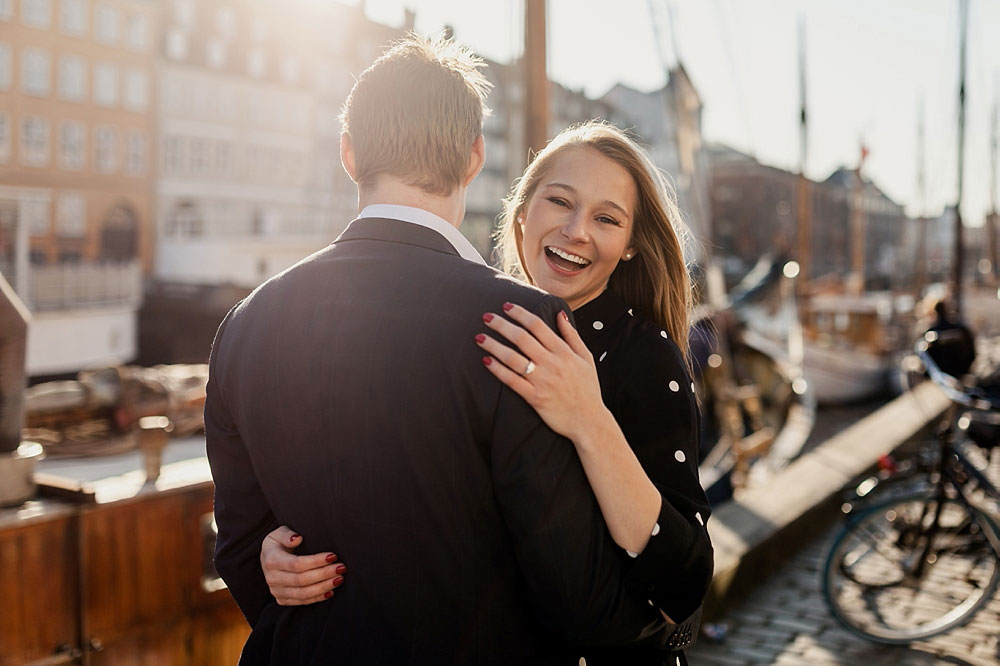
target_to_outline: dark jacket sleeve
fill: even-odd
[[[215,487],[215,518],[218,529],[215,557],[215,566],[250,625],[254,626],[266,605],[275,602],[268,589],[260,564],[260,551],[263,538],[278,525],[258,483],[250,458],[235,424],[224,394],[225,329],[233,313],[230,313],[219,328],[211,353],[205,410],[206,446]]]
[[[710,584],[713,572],[713,550],[706,526],[711,510],[698,478],[699,423],[697,405],[691,380],[679,350],[673,342],[654,332],[634,341],[629,350],[629,362],[620,364],[625,374],[613,409],[625,436],[643,468],[663,497],[655,532],[645,549],[634,559],[626,583],[635,594],[643,595],[677,622],[682,622],[699,608]]]
[[[650,606],[646,598],[629,594],[624,585],[625,555],[612,541],[572,443],[552,432],[525,401],[507,387],[500,387],[492,433],[491,464],[497,500],[514,541],[517,559],[539,620],[568,641],[582,645],[618,645],[641,644],[663,646],[668,629],[658,611]],[[562,302],[548,296],[533,311],[553,326]]]

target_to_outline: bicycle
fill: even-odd
[[[980,386],[965,386],[940,370],[929,353],[936,338],[929,332],[916,347],[931,379],[944,390],[951,402],[931,447],[897,467],[884,461],[881,475],[863,480],[855,491],[856,497],[844,507],[850,513],[846,523],[833,542],[823,572],[823,596],[832,614],[843,627],[862,638],[881,643],[899,645],[936,636],[969,622],[992,598],[1000,582],[1000,527],[989,503],[1000,501],[999,489],[984,473],[990,453],[1000,454],[1000,396]],[[986,466],[973,460],[987,458]]]

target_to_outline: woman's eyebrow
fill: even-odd
[[[572,186],[567,184],[556,182],[546,183],[545,187],[553,187],[565,190],[573,194],[577,194],[577,190]],[[631,216],[625,208],[613,201],[609,200],[603,200],[602,204],[612,207],[618,210],[627,217]]]

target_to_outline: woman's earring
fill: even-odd
[[[630,260],[633,256],[633,254],[631,251],[627,251],[623,256],[623,259],[626,261]]]

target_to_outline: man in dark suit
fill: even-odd
[[[627,558],[612,542],[572,445],[549,430],[531,408],[484,369],[474,336],[482,330],[480,317],[515,301],[553,323],[564,302],[491,270],[457,230],[464,214],[466,189],[483,165],[482,116],[487,84],[474,57],[452,43],[413,37],[393,47],[361,75],[344,108],[341,159],[358,187],[360,215],[334,243],[262,285],[230,312],[220,327],[212,352],[206,411],[208,453],[216,486],[217,568],[253,628],[240,663],[475,664],[578,663],[573,645],[663,645],[671,631],[643,596],[625,590]],[[258,560],[262,538],[280,523],[294,527],[313,552],[334,551],[351,564],[350,579],[331,602],[297,607],[280,607],[269,594]]]

